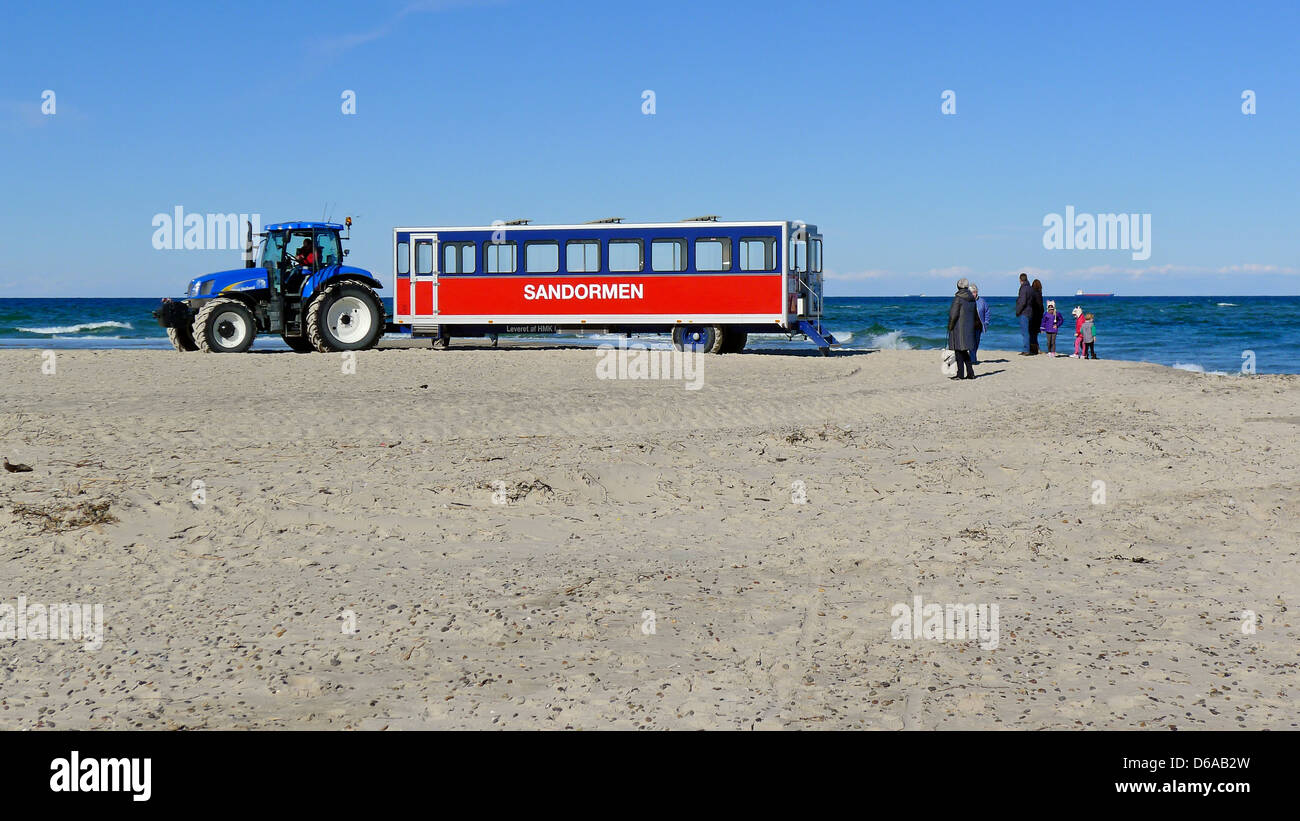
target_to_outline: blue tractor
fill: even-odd
[[[385,310],[376,290],[383,285],[366,270],[344,265],[342,242],[350,238],[351,217],[346,220],[347,236],[342,235],[345,225],[326,222],[290,222],[268,225],[254,254],[252,226],[248,225],[245,268],[206,274],[192,280],[184,297],[164,300],[154,313],[177,351],[247,352],[258,333],[279,334],[294,352],[363,350],[374,346],[385,330]]]

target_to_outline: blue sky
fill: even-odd
[[[710,212],[728,219],[801,219],[820,226],[826,238],[827,292],[833,295],[944,293],[964,274],[990,295],[1014,294],[1016,272],[1030,270],[1052,288],[1139,294],[1300,293],[1300,3],[1269,2],[1211,10],[1184,3],[975,3],[553,2],[399,2],[35,5],[9,7],[0,39],[1,296],[147,296],[175,294],[197,273],[239,266],[238,252],[155,250],[151,242],[157,213],[259,213],[265,222],[355,215],[351,261],[390,281],[393,225],[475,224],[520,217],[566,223],[616,215],[633,220],[672,220]],[[1047,250],[1043,218],[1069,206],[1079,212],[1151,214],[1151,255],[1142,261],[1123,250]],[[356,115],[341,113],[343,90],[356,93]],[[1255,91],[1257,114],[1241,113],[1245,89]],[[943,91],[956,93],[956,114],[941,113]],[[54,115],[40,113],[46,89],[56,92]],[[655,92],[655,114],[642,114],[643,90]]]

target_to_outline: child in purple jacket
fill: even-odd
[[[1063,315],[1059,314],[1056,309],[1056,305],[1053,300],[1049,300],[1041,324],[1041,331],[1046,333],[1048,351],[1047,356],[1056,357],[1056,340],[1059,329],[1064,321]]]

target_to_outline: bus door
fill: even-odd
[[[808,272],[806,278],[809,288],[810,295],[809,304],[809,315],[819,319],[823,313],[823,277],[822,254],[822,238],[820,234],[813,233],[809,235],[807,253]]]
[[[794,223],[790,235],[788,261],[789,292],[794,302],[792,313],[801,318],[819,318],[822,312],[821,236],[802,223]]]
[[[411,296],[412,314],[417,317],[428,317],[436,314],[437,302],[437,262],[438,258],[436,233],[412,233],[410,237],[411,251]]]

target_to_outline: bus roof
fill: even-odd
[[[780,226],[799,222],[794,220],[726,221],[686,220],[670,222],[619,222],[596,222],[572,224],[511,224],[499,222],[495,224],[446,226],[412,225],[395,227],[394,232],[479,231],[493,231],[504,230],[509,232],[539,230],[549,231],[558,229],[567,230],[603,230],[614,231],[650,228],[690,228],[707,230],[711,227]],[[811,232],[816,233],[816,225],[804,224]]]

